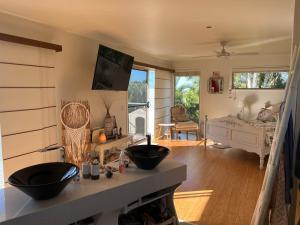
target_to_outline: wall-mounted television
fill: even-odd
[[[92,87],[93,90],[111,90],[126,91],[128,88],[129,81],[134,59],[134,57],[102,45],[99,46],[97,61],[95,69],[93,82]]]

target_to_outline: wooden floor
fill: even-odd
[[[259,170],[259,160],[258,156],[241,150],[233,149],[227,149],[229,150],[209,148],[205,151],[202,142],[196,141],[159,141],[159,144],[171,147],[171,153],[169,157],[187,164],[188,172],[188,179],[178,189],[175,195],[175,203],[179,219],[195,224],[208,225],[246,225],[250,224],[251,219],[263,180],[264,170]]]

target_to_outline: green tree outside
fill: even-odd
[[[199,114],[200,92],[199,85],[200,77],[198,76],[176,76],[175,79],[175,105],[180,104],[184,105],[191,120],[198,123],[199,121]]]
[[[281,72],[242,72],[234,73],[233,76],[233,88],[241,89],[246,88],[274,89],[284,89],[287,82],[288,76],[288,72],[283,71]]]
[[[146,103],[147,101],[147,82],[145,81],[132,81],[134,82],[129,82],[128,93],[128,102],[131,103]],[[129,110],[129,113],[139,108],[140,107],[131,107],[127,110]]]
[[[147,85],[146,81],[135,81],[129,83],[128,92],[128,101],[130,102],[139,103],[143,103],[147,102]]]

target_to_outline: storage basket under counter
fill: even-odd
[[[178,221],[176,213],[173,202],[173,194],[176,187],[171,187],[173,188],[168,188],[148,195],[141,198],[129,204],[124,208],[124,212],[119,217],[118,225],[177,225]]]

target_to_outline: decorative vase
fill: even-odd
[[[101,132],[99,136],[99,143],[101,144],[105,143],[107,139],[105,133],[103,132]]]
[[[108,109],[107,112],[107,113],[104,120],[104,132],[107,138],[112,137],[113,133],[114,123],[113,117],[110,114]]]

